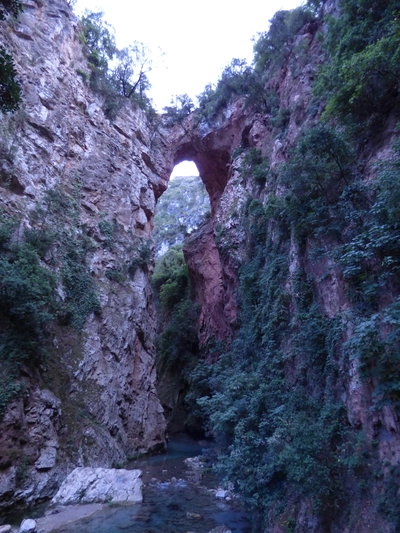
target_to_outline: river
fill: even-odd
[[[59,533],[184,533],[188,532],[199,533],[207,533],[218,526],[224,526],[234,533],[250,533],[251,529],[247,515],[234,498],[230,501],[216,497],[215,490],[218,485],[218,479],[207,469],[200,474],[198,470],[189,468],[183,460],[202,454],[202,446],[185,436],[181,436],[170,441],[165,454],[146,457],[131,462],[124,468],[142,470],[143,488],[143,503],[127,506],[105,506],[98,512],[85,519],[55,530]]]

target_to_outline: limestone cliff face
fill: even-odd
[[[124,462],[129,455],[165,446],[165,421],[155,390],[154,341],[156,319],[149,280],[152,269],[152,244],[150,240],[156,199],[166,187],[168,175],[160,149],[163,145],[143,112],[126,106],[115,121],[109,121],[104,115],[101,102],[77,73],[77,69],[88,70],[79,37],[78,23],[67,2],[28,0],[18,21],[3,23],[0,29],[1,39],[12,52],[23,85],[23,106],[15,115],[1,117],[0,201],[2,211],[19,219],[19,229],[13,238],[23,241],[26,230],[46,225],[87,240],[85,263],[93,281],[100,308],[86,316],[81,333],[57,324],[51,333],[52,357],[35,371],[28,365],[22,368],[23,395],[12,400],[1,423],[0,442],[0,508],[19,501],[30,503],[50,496],[68,469],[78,465],[107,467]],[[51,212],[48,199],[58,195],[62,198],[73,198],[73,221],[60,203],[58,212]],[[59,273],[61,267],[50,260],[59,247],[56,239],[55,247],[43,260],[43,264]],[[65,287],[59,282],[58,290],[60,301],[65,300]],[[40,213],[34,223],[32,213]]]

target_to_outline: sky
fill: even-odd
[[[253,45],[252,38],[267,30],[273,14],[280,9],[291,9],[301,4],[301,0],[247,0],[235,3],[230,0],[142,0],[77,0],[73,9],[80,16],[86,8],[92,11],[103,11],[105,20],[114,27],[118,47],[122,48],[136,41],[146,44],[153,53],[153,69],[148,75],[152,88],[148,95],[153,101],[154,107],[159,111],[170,104],[172,96],[187,93],[196,103],[196,96],[200,94],[208,83],[216,83],[223,69],[234,58],[245,58],[251,64]]]

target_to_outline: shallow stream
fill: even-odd
[[[217,526],[225,526],[234,533],[249,533],[251,529],[248,518],[237,502],[217,498],[211,489],[217,489],[218,481],[209,471],[203,474],[190,468],[184,463],[184,459],[200,455],[203,451],[199,444],[185,437],[169,442],[167,453],[132,461],[126,468],[143,470],[142,478],[144,483],[143,493],[144,499],[143,503],[130,506],[106,506],[99,512],[85,519],[63,527],[56,531],[60,533],[184,533],[188,532],[199,533],[207,533]]]

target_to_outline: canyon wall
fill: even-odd
[[[196,163],[210,196],[213,217],[186,240],[184,251],[194,289],[194,299],[200,304],[199,339],[207,363],[215,363],[222,355],[224,361],[212,375],[215,388],[202,397],[202,405],[208,405],[215,437],[228,440],[222,468],[241,492],[264,472],[266,482],[256,482],[246,495],[251,502],[255,492],[263,507],[261,492],[271,486],[267,500],[274,491],[290,485],[299,473],[288,474],[298,457],[294,454],[296,435],[288,429],[298,415],[310,428],[315,443],[321,430],[324,437],[332,430],[325,412],[317,422],[307,404],[308,398],[315,398],[320,406],[342,406],[345,414],[338,419],[341,436],[322,453],[347,466],[329,476],[343,476],[328,497],[322,496],[317,512],[313,492],[326,465],[322,456],[317,460],[302,449],[301,470],[309,459],[319,465],[315,478],[309,473],[285,501],[285,509],[279,508],[279,500],[269,508],[263,520],[265,531],[306,533],[328,531],[364,532],[368,530],[394,531],[389,510],[398,496],[397,468],[399,457],[400,427],[396,406],[397,392],[389,393],[383,402],[379,400],[385,387],[391,388],[395,380],[393,369],[386,377],[388,385],[383,384],[384,376],[367,370],[365,360],[372,368],[388,355],[376,352],[371,336],[364,335],[368,305],[375,306],[373,337],[381,330],[384,340],[391,330],[386,319],[378,326],[378,314],[397,305],[398,283],[392,280],[370,301],[360,310],[360,284],[355,294],[351,276],[344,272],[344,252],[354,253],[354,249],[343,246],[357,223],[349,217],[339,238],[332,229],[337,221],[333,206],[338,184],[331,185],[326,196],[330,212],[317,229],[302,218],[302,228],[287,205],[291,183],[279,184],[279,173],[287,172],[296,147],[309,131],[325,132],[324,126],[317,126],[324,107],[312,94],[312,85],[325,58],[318,32],[327,30],[320,17],[319,21],[303,25],[292,44],[292,49],[302,51],[286,59],[262,89],[278,97],[276,110],[255,110],[246,98],[235,97],[215,115],[207,116],[199,112],[184,119],[181,126],[175,125],[169,137],[173,164],[188,158]],[[357,149],[358,175],[368,187],[392,156],[393,144],[399,136],[396,130],[396,99],[392,111]],[[335,347],[327,358],[323,378],[311,377],[321,363],[320,354],[328,347],[318,348],[317,334],[328,344],[328,330],[336,334]],[[288,389],[288,404],[278,397],[275,411],[268,412],[266,407],[277,392],[279,371]],[[306,157],[319,157],[318,148],[304,149],[292,171],[292,181],[303,174]],[[271,478],[270,471],[278,453],[287,446],[292,460]],[[380,263],[388,252],[382,249],[368,266],[357,256],[365,271]],[[302,390],[304,407],[290,406],[298,390]],[[302,424],[299,447],[306,446],[307,430]],[[337,14],[337,5],[326,2],[325,11]],[[281,213],[286,209],[292,217],[292,225],[283,220]],[[266,288],[276,292],[275,300],[261,292]],[[351,494],[350,499],[339,500],[341,491]],[[363,193],[356,192],[355,203],[363,201]],[[253,298],[253,309],[245,307],[249,298]],[[260,277],[271,270],[275,277],[266,276],[263,282]],[[361,253],[374,246],[366,241]],[[311,331],[318,321],[319,334]],[[309,474],[312,487],[305,490]],[[262,400],[263,388],[270,391]],[[276,423],[279,430],[268,432]],[[279,256],[279,268],[273,266]],[[263,297],[266,306],[260,312]],[[279,426],[286,415],[288,422]],[[371,188],[371,204],[375,194]]]
[[[22,106],[16,113],[1,116],[0,204],[3,223],[13,221],[9,249],[26,244],[28,235],[37,235],[42,244],[45,235],[51,235],[51,242],[41,257],[41,266],[55,274],[59,312],[43,339],[48,354],[38,365],[24,359],[14,385],[23,393],[12,396],[1,423],[0,442],[0,506],[4,508],[16,502],[29,504],[50,496],[68,471],[78,465],[107,467],[124,463],[129,456],[165,447],[165,421],[155,388],[154,343],[156,319],[149,279],[153,266],[153,247],[151,235],[156,200],[165,188],[169,177],[162,153],[163,142],[144,112],[127,104],[114,122],[104,116],[101,98],[95,95],[79,73],[89,69],[83,52],[78,21],[66,2],[27,0],[20,18],[2,23],[0,33],[3,42],[12,53],[22,84]]]
[[[169,125],[168,117],[150,117],[127,102],[114,121],[104,116],[102,99],[91,91],[86,80],[88,67],[81,43],[79,25],[66,2],[28,0],[19,19],[2,23],[0,38],[12,52],[23,85],[23,104],[17,113],[1,116],[0,177],[2,297],[12,288],[24,303],[21,279],[8,279],[3,270],[28,272],[30,281],[41,275],[41,295],[53,286],[52,320],[45,316],[39,296],[32,299],[39,312],[24,311],[31,321],[37,313],[46,324],[33,352],[28,346],[19,358],[18,375],[6,375],[15,353],[9,350],[1,370],[0,499],[2,509],[19,502],[27,505],[49,497],[73,466],[117,466],[136,454],[165,447],[165,417],[156,392],[155,347],[156,318],[149,279],[153,271],[154,249],[151,236],[156,200],[166,188],[172,166],[186,159],[195,161],[210,197],[212,216],[186,242],[184,251],[193,287],[193,297],[200,307],[199,342],[204,355],[203,370],[214,375],[201,399],[210,412],[207,430],[216,437],[223,427],[221,442],[230,442],[225,458],[236,486],[252,502],[279,496],[263,513],[266,530],[277,533],[392,531],[384,516],[398,496],[395,473],[399,458],[399,422],[395,407],[397,386],[390,382],[382,403],[376,401],[382,376],[373,365],[387,354],[374,336],[373,326],[390,340],[399,290],[393,272],[379,278],[385,287],[374,296],[374,314],[357,314],[364,294],[363,277],[379,264],[396,265],[396,252],[386,260],[382,247],[367,265],[350,232],[369,214],[356,209],[366,201],[360,181],[367,188],[377,175],[376,165],[390,160],[395,133],[396,114],[387,113],[379,128],[357,151],[348,176],[320,139],[325,135],[345,151],[341,129],[331,125],[317,128],[324,105],[312,95],[312,85],[324,58],[318,31],[326,32],[322,17],[303,24],[290,43],[291,49],[259,90],[263,106],[236,95],[211,115],[199,110]],[[9,302],[0,306],[2,351],[11,343],[15,317],[23,313]],[[309,187],[316,145],[328,178]],[[364,270],[354,286],[348,263],[342,261],[346,251],[356,257]],[[340,206],[345,205],[356,216],[342,219],[341,236],[335,231]],[[374,371],[366,375],[359,360],[367,360]],[[334,13],[336,3],[324,2],[325,9]],[[374,339],[372,363],[368,341]],[[371,249],[371,233],[363,237]],[[302,152],[297,146],[309,139]],[[376,318],[385,311],[385,320]]]

